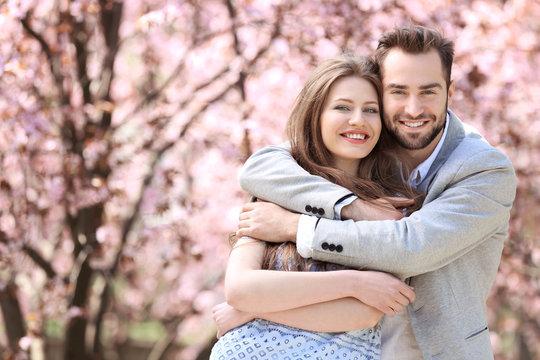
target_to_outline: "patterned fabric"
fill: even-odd
[[[379,329],[365,329],[339,333],[328,333],[310,332],[266,321],[267,320],[256,319],[225,334],[213,347],[210,360],[264,360],[268,359],[277,360],[325,360],[329,359],[343,360],[377,360],[380,356],[380,347],[381,333]]]
[[[379,360],[380,356],[381,332],[380,327],[336,333],[311,332],[259,319],[250,322],[230,331],[220,338],[213,348],[209,360],[302,360],[306,359],[313,360]],[[341,265],[326,263],[326,271],[344,269]],[[319,262],[313,262],[310,271],[320,271]],[[281,255],[275,265],[277,270],[282,270]],[[281,251],[281,245],[277,251]]]

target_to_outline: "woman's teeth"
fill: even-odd
[[[361,134],[345,133],[344,136],[351,139],[356,139],[363,140],[368,136],[365,134]]]

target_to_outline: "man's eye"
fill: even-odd
[[[403,95],[404,93],[403,91],[399,90],[394,90],[390,92],[392,93],[391,94],[399,95]]]

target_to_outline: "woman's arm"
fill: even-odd
[[[375,326],[383,314],[379,311],[366,305],[360,301],[354,298],[349,297],[331,301],[278,312],[254,314],[254,317],[309,331],[322,332],[341,332],[367,328]]]
[[[308,272],[261,270],[261,266],[265,247],[263,242],[249,238],[240,238],[231,253],[228,264],[225,282],[225,290],[227,302],[236,309],[250,313],[267,313],[288,310],[348,297],[352,297],[364,302],[363,306],[367,307],[371,306],[393,317],[395,311],[402,311],[403,307],[414,300],[414,293],[411,287],[400,280],[388,274],[380,272],[351,270]]]
[[[217,305],[212,309],[214,319],[217,325],[217,336],[218,338],[229,331],[254,319],[259,318],[308,331],[319,332],[340,332],[373,327],[380,320],[382,313],[372,308],[353,298],[345,298],[336,300],[278,312],[253,314],[240,311],[225,303]]]

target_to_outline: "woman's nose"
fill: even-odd
[[[350,119],[349,120],[349,124],[353,125],[357,125],[363,123],[364,121],[363,115],[362,111],[358,110],[355,110],[351,115]]]

